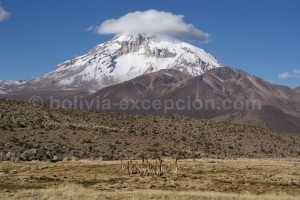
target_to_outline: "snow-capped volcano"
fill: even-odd
[[[157,36],[142,34],[123,34],[115,37],[110,41],[100,44],[86,54],[67,61],[57,66],[56,70],[34,80],[28,83],[38,87],[49,87],[69,89],[76,88],[82,88],[92,90],[97,90],[107,86],[126,81],[146,73],[154,72],[163,69],[177,69],[181,71],[186,72],[194,76],[202,74],[208,70],[221,66],[215,58],[203,50],[188,43],[171,38],[161,36]]]

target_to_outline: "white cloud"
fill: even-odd
[[[298,69],[294,69],[293,72],[295,74],[299,74],[300,76],[300,70]]]
[[[98,34],[111,34],[134,33],[142,33],[159,34],[171,36],[179,38],[184,38],[193,40],[208,41],[209,35],[191,24],[185,23],[183,15],[176,15],[170,12],[159,11],[155,10],[148,10],[146,11],[141,11],[131,12],[117,19],[110,19],[103,22],[96,30]]]
[[[0,22],[1,22],[9,18],[11,14],[9,13],[11,12],[6,11],[0,4]]]
[[[280,73],[278,76],[279,79],[283,80],[287,80],[293,78],[300,78],[300,70],[298,69],[294,69],[294,70],[286,72]]]
[[[86,30],[86,31],[91,32],[89,31],[94,31],[95,29],[95,27],[91,25],[92,26],[87,27]]]
[[[282,80],[286,80],[290,78],[290,72],[282,72],[284,73],[280,73],[278,76],[278,78]]]

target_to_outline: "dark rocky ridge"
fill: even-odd
[[[296,90],[287,87],[275,85],[240,70],[224,67],[214,69],[207,72],[200,76],[194,77],[189,76],[182,72],[173,70],[164,70],[150,74],[146,74],[126,82],[108,87],[101,90],[89,97],[89,100],[94,99],[109,99],[114,106],[111,110],[118,111],[122,111],[119,106],[119,102],[127,102],[142,105],[146,100],[151,101],[158,100],[163,104],[168,101],[175,102],[179,102],[183,101],[185,106],[182,110],[177,107],[173,107],[173,109],[166,109],[166,107],[145,109],[139,105],[137,110],[134,106],[128,106],[129,109],[122,110],[127,112],[142,113],[163,114],[167,115],[178,114],[198,118],[216,120],[229,120],[235,122],[256,125],[270,128],[276,131],[283,132],[300,133],[300,97]],[[198,101],[201,102],[202,108],[187,106]]]

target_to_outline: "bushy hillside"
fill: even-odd
[[[299,136],[280,134],[274,133],[267,129],[251,126],[234,124],[227,122],[218,122],[180,117],[163,117],[147,115],[134,115],[115,113],[92,113],[73,110],[54,110],[44,107],[35,107],[27,103],[12,101],[0,100],[0,160],[49,160],[58,161],[63,159],[80,158],[125,159],[137,158],[170,157],[189,158],[212,157],[296,157],[300,156],[300,140]]]

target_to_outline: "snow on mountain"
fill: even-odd
[[[18,80],[20,81],[10,80],[0,80],[0,95],[2,95],[6,94],[12,90],[26,83],[26,81]]]
[[[86,54],[67,61],[57,66],[57,69],[41,77],[29,82],[32,85],[36,87],[48,87],[64,89],[80,88],[88,89],[92,91],[97,90],[107,86],[126,81],[146,73],[154,72],[163,69],[176,69],[185,72],[194,76],[200,75],[208,70],[221,66],[215,58],[203,50],[188,43],[172,38],[167,37],[142,34],[123,34],[115,37],[110,41],[100,44]]]
[[[0,80],[0,87],[8,86],[15,85],[20,85],[25,83],[25,81],[21,80]]]

